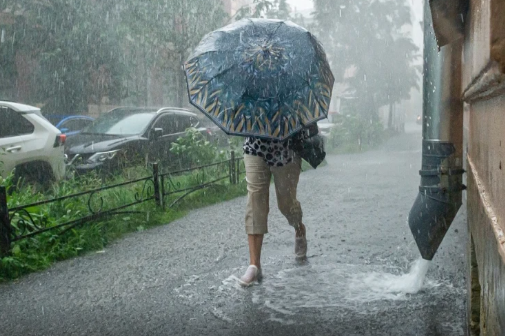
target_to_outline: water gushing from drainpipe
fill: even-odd
[[[461,79],[462,39],[455,40],[439,49],[433,26],[432,16],[429,3],[425,0],[424,19],[424,62],[423,85],[423,129],[421,181],[417,198],[409,214],[409,225],[422,257],[427,260],[432,260],[462,203],[462,192],[464,188],[462,184],[463,122],[463,103],[461,97]]]

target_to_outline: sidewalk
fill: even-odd
[[[59,263],[47,271],[30,275],[16,283],[0,285],[0,329],[2,335],[299,335],[465,335],[466,286],[465,274],[466,224],[459,214],[428,271],[428,288],[415,295],[381,296],[356,285],[371,272],[403,272],[419,255],[405,220],[418,191],[421,154],[419,133],[409,133],[393,139],[381,150],[361,154],[328,156],[328,166],[302,174],[299,191],[308,233],[309,257],[307,263],[297,264],[293,255],[294,233],[276,208],[275,197],[271,197],[270,234],[266,236],[262,255],[264,279],[261,285],[246,289],[237,287],[235,276],[240,276],[248,264],[247,242],[243,224],[245,197],[191,212],[188,216],[163,227],[132,234],[108,247],[105,251]]]

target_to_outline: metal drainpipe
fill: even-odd
[[[425,260],[432,260],[462,203],[462,190],[465,188],[462,183],[463,125],[463,103],[461,97],[461,78],[462,38],[444,46],[439,50],[435,36],[429,2],[425,0],[424,17],[424,55],[422,153],[421,181],[417,198],[411,209],[408,220],[411,231],[422,256]]]

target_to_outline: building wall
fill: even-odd
[[[505,19],[505,0],[471,0],[470,10],[466,22],[466,30],[463,57],[463,95],[466,103],[464,135],[467,154],[467,196],[468,220],[471,237],[471,246],[474,266],[470,270],[472,282],[469,288],[469,313],[472,335],[505,335],[505,146],[505,77],[504,73],[505,67],[505,45],[503,37],[503,26]]]

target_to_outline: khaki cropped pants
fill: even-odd
[[[269,192],[271,177],[273,174],[278,205],[278,208],[288,221],[288,223],[296,229],[302,222],[302,209],[296,197],[298,180],[301,170],[301,158],[295,157],[294,161],[282,167],[269,167],[261,156],[245,155],[244,158],[248,195],[245,220],[246,230],[246,234],[263,234],[268,233],[267,221],[269,210]]]

